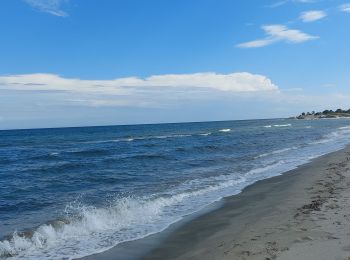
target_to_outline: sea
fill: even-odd
[[[298,120],[289,119],[233,121],[165,124],[64,128],[23,130],[0,130],[0,259],[72,259],[105,251],[123,242],[136,240],[163,231],[172,224],[205,208],[227,196],[238,194],[245,187],[257,181],[279,175],[324,154],[338,150],[350,143],[350,119]]]

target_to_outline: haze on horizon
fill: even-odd
[[[342,108],[350,109],[350,26],[350,1],[342,0],[218,0],[186,0],[172,1],[156,0],[142,1],[50,0],[5,0],[0,3],[0,26],[2,33],[0,45],[0,129],[56,127],[201,121],[210,121],[289,117],[306,111]]]

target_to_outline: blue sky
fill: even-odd
[[[336,0],[124,0],[3,0],[0,5],[0,129],[169,122],[220,120],[279,117],[291,116],[306,110],[322,110],[328,108],[350,108],[350,1]]]

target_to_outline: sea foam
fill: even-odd
[[[227,128],[228,129],[222,129],[218,131],[220,132],[228,132],[233,131],[231,129]]]

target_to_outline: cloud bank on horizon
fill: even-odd
[[[128,90],[137,88],[146,91],[156,88],[178,88],[184,91],[186,88],[199,89],[208,89],[221,91],[238,92],[276,91],[278,88],[270,79],[262,75],[258,75],[245,72],[226,74],[221,74],[210,72],[205,73],[181,74],[155,75],[145,78],[131,77],[112,79],[114,80],[88,80],[64,78],[53,74],[30,74],[18,75],[0,76],[0,89],[5,90],[22,90],[29,91],[33,90],[58,91],[79,92],[92,93],[115,94],[124,93]]]

